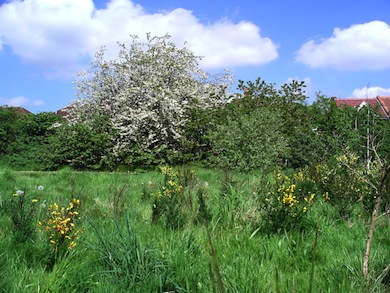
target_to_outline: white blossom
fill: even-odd
[[[119,152],[130,144],[135,143],[145,149],[164,144],[168,146],[174,145],[183,134],[183,130],[188,118],[188,110],[194,107],[206,108],[220,105],[228,101],[229,86],[234,80],[228,69],[212,77],[200,69],[198,65],[200,58],[184,47],[179,48],[169,41],[170,36],[158,37],[152,37],[148,34],[147,43],[140,43],[136,36],[132,36],[132,42],[128,48],[125,44],[119,44],[121,49],[118,58],[114,60],[106,60],[104,47],[97,53],[88,71],[79,73],[79,79],[75,82],[78,98],[74,104],[72,117],[74,122],[87,118],[92,114],[99,113],[109,115],[112,126],[117,132],[115,139],[115,153]]]

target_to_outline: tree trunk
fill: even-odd
[[[368,234],[366,246],[366,251],[364,256],[363,265],[363,274],[366,279],[368,276],[368,268],[370,252],[373,235],[374,231],[375,223],[380,205],[381,199],[383,192],[384,189],[386,185],[387,178],[390,172],[390,165],[382,169],[382,172],[380,184],[376,190],[377,190],[377,196],[375,204],[372,215],[372,217]],[[384,192],[388,192],[387,190]]]
[[[366,251],[364,256],[363,267],[363,274],[366,279],[368,275],[368,268],[370,252],[373,235],[374,231],[375,223],[380,204],[381,198],[381,194],[378,194],[375,205],[373,210],[372,217],[368,234],[366,247]]]

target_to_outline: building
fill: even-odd
[[[356,109],[362,109],[360,108],[369,106],[374,109],[377,109],[378,113],[384,118],[389,119],[390,117],[390,96],[378,96],[374,98],[346,98],[342,99],[338,98],[334,98],[337,107],[343,107],[347,106],[352,107]]]
[[[14,111],[18,114],[32,114],[31,112],[26,109],[22,107],[12,107],[14,106],[3,105],[5,106],[1,106],[1,110],[10,110]]]

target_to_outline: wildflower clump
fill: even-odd
[[[346,220],[350,218],[357,207],[358,207],[357,203],[361,203],[365,211],[371,211],[374,203],[372,189],[368,183],[363,178],[369,177],[371,172],[375,172],[375,164],[372,164],[371,168],[368,170],[362,161],[354,154],[346,152],[346,154],[336,157],[335,160],[331,161],[326,164],[318,165],[311,172],[312,179],[316,182],[319,191],[322,195],[322,199],[334,207],[342,218]]]
[[[309,210],[316,198],[315,190],[316,190],[314,182],[307,177],[303,170],[290,174],[285,174],[280,171],[275,172],[273,181],[268,184],[267,192],[254,192],[259,198],[259,208],[261,215],[261,227],[269,233],[275,233],[283,230],[300,229],[303,219]]]
[[[24,242],[29,239],[33,238],[36,227],[36,217],[38,205],[38,201],[36,198],[29,196],[25,192],[21,190],[17,190],[6,202],[4,205],[5,209],[8,213],[12,221],[13,227],[13,232],[16,242]]]
[[[155,223],[160,219],[164,219],[167,227],[174,228],[178,228],[183,225],[185,221],[182,207],[182,203],[184,203],[183,195],[184,191],[183,185],[184,185],[182,178],[178,172],[174,171],[171,167],[167,166],[161,166],[160,169],[163,176],[163,181],[156,193],[152,208],[152,222]]]
[[[48,242],[53,246],[52,251],[58,256],[68,249],[73,249],[76,245],[76,240],[81,230],[77,228],[78,222],[81,218],[78,211],[80,202],[79,199],[74,199],[70,201],[67,207],[61,207],[56,203],[49,205],[48,211],[47,218],[39,222],[38,225],[44,233],[45,232],[48,238]]]
[[[164,166],[160,168],[163,178],[162,183],[157,190],[153,193],[154,199],[152,207],[152,223],[156,223],[160,221],[164,222],[166,227],[176,229],[191,221],[194,223],[202,223],[211,219],[211,215],[208,210],[206,203],[207,193],[208,190],[205,184],[198,184],[197,181],[195,171],[185,168],[180,171],[176,171],[172,168],[168,166]]]

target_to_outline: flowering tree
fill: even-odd
[[[153,150],[162,146],[178,150],[180,140],[183,134],[183,129],[189,118],[190,109],[215,107],[226,102],[228,98],[229,85],[232,81],[232,77],[227,70],[215,76],[211,77],[200,69],[198,62],[201,58],[183,46],[179,48],[169,41],[170,36],[152,37],[148,33],[146,42],[140,42],[137,36],[132,36],[132,42],[128,48],[125,44],[119,44],[120,48],[118,59],[108,61],[105,57],[106,50],[104,47],[96,54],[95,59],[90,65],[90,69],[79,74],[79,78],[76,82],[78,98],[75,102],[73,117],[73,122],[86,121],[93,114],[107,115],[116,134],[114,138],[114,153],[118,155],[135,146],[145,151]]]

